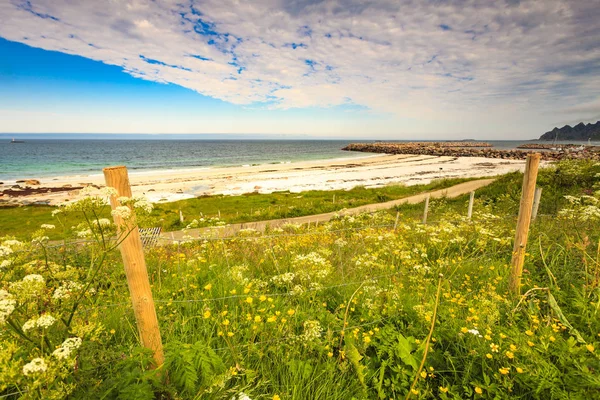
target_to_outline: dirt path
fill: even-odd
[[[161,235],[161,239],[166,241],[171,240],[183,240],[184,236],[198,237],[203,234],[207,234],[216,235],[220,237],[227,237],[233,235],[242,229],[253,229],[259,231],[264,231],[267,226],[274,228],[288,223],[295,224],[303,224],[321,222],[326,222],[333,218],[336,214],[351,215],[389,209],[401,204],[416,204],[424,201],[428,194],[433,198],[439,198],[443,197],[454,198],[478,189],[488,185],[494,181],[494,179],[481,179],[458,184],[451,187],[430,192],[423,193],[387,202],[364,205],[359,207],[334,212],[290,218],[232,224],[222,228],[217,229],[213,228],[206,228],[190,229],[185,232],[181,231],[165,232]]]

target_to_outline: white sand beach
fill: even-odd
[[[369,188],[401,183],[406,185],[425,184],[436,179],[449,178],[494,176],[517,170],[523,170],[525,162],[518,160],[491,159],[474,157],[443,157],[419,155],[375,155],[370,157],[298,162],[238,167],[130,172],[130,178],[133,194],[147,197],[152,202],[168,202],[205,195],[223,194],[228,195],[237,195],[250,192],[267,193],[278,191],[301,192],[311,190],[325,190],[348,189],[358,186],[364,186]],[[42,203],[56,205],[77,199],[80,195],[78,189],[54,193],[40,193],[24,196],[4,196],[0,198],[4,203],[15,204]],[[104,178],[100,170],[97,174],[86,176],[68,176],[48,178],[26,177],[39,180],[41,184],[31,187],[54,188],[77,187],[91,185],[100,187],[104,186]],[[6,183],[2,188],[7,189]]]

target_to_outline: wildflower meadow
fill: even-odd
[[[565,161],[539,170],[538,185],[544,189],[538,217],[531,223],[520,296],[509,291],[508,279],[523,174],[507,174],[476,193],[472,219],[466,216],[468,196],[430,201],[427,225],[420,220],[421,205],[406,205],[384,212],[339,217],[316,227],[289,225],[261,232],[244,229],[231,238],[210,234],[146,248],[145,258],[164,350],[165,364],[154,366],[153,353],[141,345],[118,245],[128,233],[115,228],[105,197],[91,196],[55,210],[53,224],[43,224],[28,241],[0,236],[0,399],[394,399],[599,399],[600,393],[600,164],[588,161]],[[142,199],[121,199],[123,206],[112,213],[126,220],[134,208],[141,219],[153,206]],[[62,240],[48,240],[49,233],[66,232]],[[210,215],[216,227],[223,225],[223,220]],[[80,225],[66,224],[76,216]]]

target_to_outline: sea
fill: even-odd
[[[260,164],[275,164],[314,160],[323,160],[357,158],[371,156],[367,153],[341,151],[343,147],[352,142],[375,142],[362,140],[269,140],[165,139],[32,139],[15,136],[16,140],[23,140],[23,143],[10,143],[10,136],[2,135],[0,139],[0,181],[11,181],[19,179],[41,178],[79,175],[84,176],[101,174],[104,167],[118,165],[126,165],[131,173],[141,172],[148,173],[154,170],[161,170],[248,166]],[[498,149],[511,149],[523,143],[529,143],[533,141],[486,141]],[[409,142],[409,139],[396,142]]]

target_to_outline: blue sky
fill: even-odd
[[[499,1],[486,3],[466,1],[380,1],[376,2],[312,0],[288,2],[271,0],[242,3],[223,1],[132,1],[108,2],[53,0],[0,0],[0,132],[160,133],[285,134],[336,138],[445,139],[455,138],[522,139],[536,137],[555,126],[600,119],[600,9],[588,1]]]

